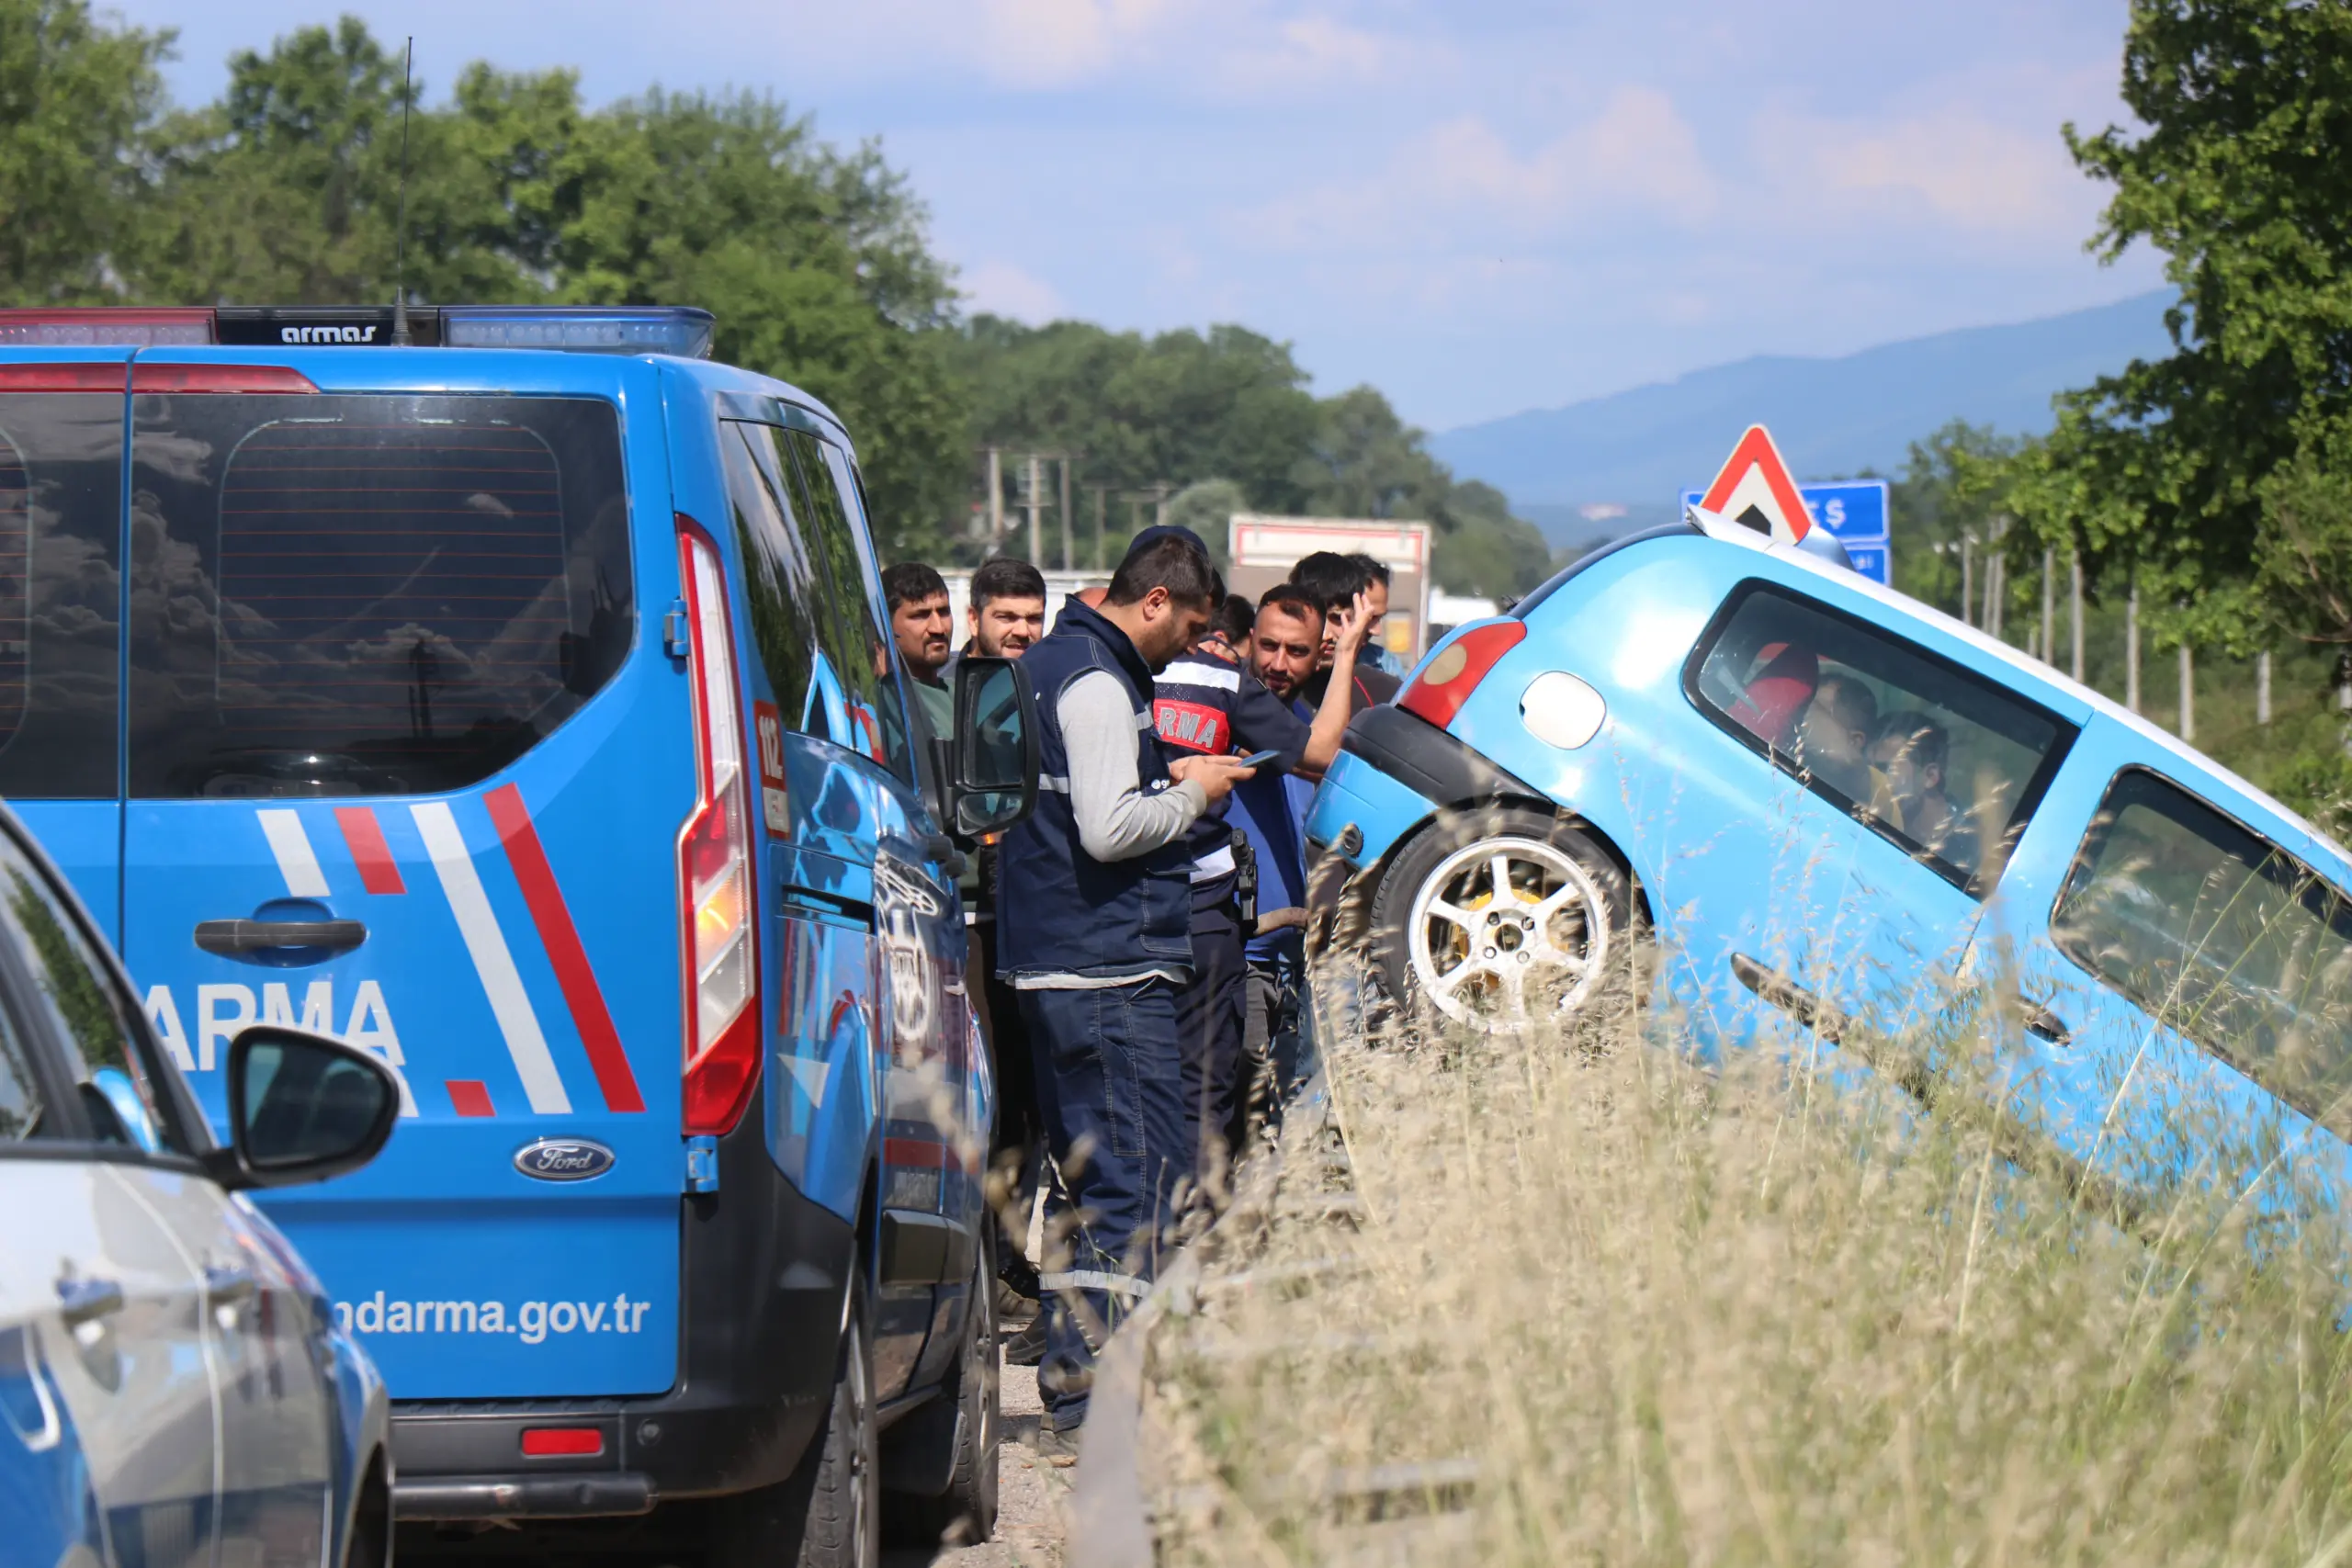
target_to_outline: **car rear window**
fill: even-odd
[[[2018,694],[1875,626],[1768,585],[1751,582],[1736,590],[1694,651],[1685,679],[1691,700],[1731,734],[1772,758],[1819,794],[1959,886],[1985,897],[2075,733],[2074,727]]]
[[[2352,1042],[2352,908],[2344,894],[2285,851],[2156,774],[2136,767],[2120,773],[2108,789],[2052,915],[2052,941],[2071,960],[2143,1009],[2339,1133],[2351,1137]]]
[[[610,679],[629,649],[634,617],[627,500],[616,410],[601,400],[463,396],[183,396],[134,400],[130,784],[134,797],[397,795],[442,791],[475,783],[519,757]]]
[[[112,798],[117,792],[122,395],[79,393],[0,393],[0,795],[19,799]]]

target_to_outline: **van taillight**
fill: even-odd
[[[1507,619],[1466,630],[1430,660],[1396,700],[1398,706],[1442,728],[1451,723],[1473,691],[1501,658],[1526,637],[1526,624],[1516,619]]]
[[[690,654],[698,781],[697,805],[678,837],[680,884],[685,924],[685,1057],[683,1102],[684,1131],[687,1135],[725,1134],[738,1122],[759,1079],[760,1055],[754,865],[741,713],[725,579],[717,548],[696,525],[679,517],[681,566],[691,630]]]

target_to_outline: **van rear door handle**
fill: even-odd
[[[1838,1043],[1852,1022],[1843,1012],[1783,973],[1766,966],[1745,954],[1735,953],[1730,960],[1734,976],[1747,988],[1814,1031],[1821,1038],[1833,1043]]]
[[[216,955],[232,956],[300,948],[322,949],[330,956],[351,951],[365,942],[368,934],[365,923],[352,919],[306,921],[275,921],[237,919],[201,920],[194,929],[194,941],[200,950]]]

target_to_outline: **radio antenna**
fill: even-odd
[[[407,39],[404,61],[402,105],[402,126],[396,225],[396,294],[390,343],[395,345],[409,345],[412,341],[405,303],[404,243],[405,239],[405,198],[409,164],[409,134],[413,93],[413,35]]]

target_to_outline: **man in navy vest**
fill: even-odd
[[[1016,990],[1036,1058],[1040,1105],[1060,1179],[1052,1205],[1075,1223],[1067,1260],[1056,1257],[1043,1281],[1054,1293],[1039,1380],[1049,1431],[1068,1435],[1085,1419],[1095,1344],[1148,1289],[1180,1179],[1186,1171],[1174,998],[1193,970],[1187,829],[1251,773],[1226,756],[1164,760],[1151,716],[1154,675],[1203,632],[1223,589],[1205,554],[1183,538],[1142,540],[1121,564],[1099,608],[1066,601],[1052,632],[1022,655],[1037,699],[1042,771],[1035,811],[1008,833],[999,854],[999,972]]]

